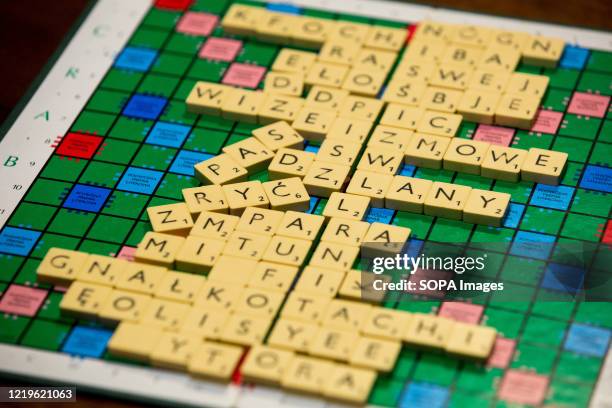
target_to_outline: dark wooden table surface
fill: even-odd
[[[79,16],[89,4],[88,0],[5,0],[0,2],[0,82],[2,86],[0,93],[0,123],[4,121],[34,80]],[[612,30],[612,1],[608,0],[433,0],[419,3],[462,10],[570,25],[574,25],[603,30]],[[79,392],[77,405],[114,408],[134,406],[130,403]],[[25,385],[21,382],[2,380],[1,385]],[[34,408],[42,407],[42,404],[26,403],[23,407]],[[74,407],[74,404],[54,404],[55,407]]]

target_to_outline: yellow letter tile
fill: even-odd
[[[440,182],[434,182],[426,198],[424,206],[424,213],[428,215],[439,216],[445,218],[460,220],[462,216],[462,212],[472,188],[465,186]]]
[[[416,133],[409,143],[405,151],[405,162],[416,166],[436,169],[440,169],[442,166],[442,160],[447,149],[450,143],[450,139],[446,137],[423,134]]]
[[[311,294],[316,296],[320,296],[332,298],[336,295],[341,284],[344,278],[344,272],[312,266],[311,264],[305,267],[296,284],[295,289],[301,293]]]
[[[224,154],[219,155],[196,164],[194,167],[196,177],[204,184],[223,184],[245,180],[248,173],[247,169],[240,165],[228,155]]]
[[[268,173],[271,180],[294,177],[304,177],[314,161],[316,156],[315,153],[306,151],[282,148],[277,151],[268,168]]]
[[[205,284],[205,279],[203,276],[187,273],[172,271],[167,272],[158,286],[155,293],[155,297],[175,301],[189,303],[193,303],[200,289]]]
[[[226,242],[221,240],[190,235],[186,239],[183,245],[176,256],[176,268],[182,271],[197,273],[207,273],[221,254]]]
[[[202,343],[188,362],[188,372],[193,376],[223,381],[228,381],[234,372],[243,354],[243,348],[241,347],[206,341]]]
[[[301,266],[304,262],[310,248],[312,241],[279,236],[277,235],[272,238],[263,256],[263,260],[266,261],[295,266]]]
[[[106,299],[98,314],[99,317],[103,322],[113,324],[123,321],[127,321],[135,323],[141,320],[152,298],[148,295],[138,294],[133,292],[117,290],[113,290]]]
[[[188,234],[193,224],[193,220],[188,206],[184,203],[174,203],[176,204],[171,204],[147,207],[147,212],[153,231],[169,234],[174,234],[184,236]]]
[[[287,211],[284,215],[279,227],[277,231],[276,230],[277,235],[301,239],[314,240],[323,224],[325,217],[320,215],[303,213],[292,211]]]
[[[402,176],[395,176],[385,196],[385,207],[387,208],[416,213],[423,213],[425,199],[432,185],[432,181]]]
[[[115,287],[118,289],[122,289],[147,294],[153,294],[159,284],[167,272],[167,268],[135,262],[128,262],[125,268],[116,280]]]
[[[481,176],[514,182],[518,182],[520,177],[520,171],[523,163],[527,155],[527,151],[520,149],[513,148],[492,144],[486,154],[481,166]]]
[[[248,284],[257,265],[256,259],[240,258],[234,254],[223,254],[213,267],[208,275],[208,280],[210,281],[221,282],[235,285],[237,287],[243,287]]]
[[[367,197],[344,193],[335,192],[331,194],[321,215],[328,217],[335,217],[353,220],[362,220],[365,216],[370,206],[370,198]]]
[[[282,211],[290,210],[301,211],[308,211],[310,204],[310,197],[302,181],[299,177],[291,177],[293,178],[279,179],[266,182],[262,185],[270,203],[270,207],[275,210]]]
[[[382,372],[390,372],[394,367],[401,348],[401,343],[398,341],[393,341],[364,337],[360,337],[349,360],[351,365],[372,369]]]
[[[256,180],[244,182],[225,185],[222,188],[227,198],[230,210],[230,214],[237,215],[241,215],[247,206],[268,208],[269,202],[260,180]]]
[[[75,281],[70,286],[66,293],[64,294],[60,303],[60,309],[62,313],[69,316],[90,319],[95,318],[104,305],[106,301],[111,294],[112,288],[107,286]]]
[[[304,140],[302,136],[296,131],[285,121],[278,121],[252,131],[252,134],[263,144],[269,149],[275,152],[282,148],[299,149],[299,150],[303,149]]]
[[[397,127],[382,125],[378,125],[374,130],[368,141],[367,146],[377,147],[387,149],[396,149],[404,152],[414,133],[413,131]]]
[[[128,262],[124,260],[95,254],[91,254],[81,268],[76,278],[80,281],[111,286],[115,284],[119,277],[127,267]]]
[[[310,260],[310,264],[319,267],[344,271],[349,270],[355,261],[359,252],[359,248],[358,247],[328,242],[320,242],[314,252]]]
[[[356,170],[346,189],[347,193],[369,197],[371,200],[371,205],[375,207],[384,207],[384,198],[393,179],[392,175],[373,172],[362,170]]]
[[[281,379],[284,374],[286,369],[293,358],[294,354],[290,351],[286,351],[262,345],[257,345],[250,349],[241,367],[241,374],[246,381],[250,381],[258,383],[271,384],[279,384]]]
[[[295,119],[292,124],[292,127],[298,131],[305,139],[313,141],[321,141],[329,130],[336,116],[335,112],[323,109],[321,109],[304,106],[300,111],[298,111]]]
[[[304,75],[316,61],[316,53],[298,50],[290,48],[281,49],[272,66],[272,70],[279,72],[299,73]]]
[[[454,326],[447,342],[445,345],[445,349],[448,353],[474,359],[486,359],[491,354],[496,337],[496,333],[495,329],[488,327],[456,322]]]
[[[151,363],[155,366],[164,368],[184,371],[187,367],[188,362],[202,342],[197,338],[189,335],[169,332],[164,332],[160,338],[158,343],[149,356]]]
[[[334,242],[346,245],[359,246],[363,240],[363,238],[367,232],[370,224],[364,221],[351,220],[340,218],[331,217],[321,237],[322,241]]]
[[[160,340],[163,332],[158,328],[146,326],[129,322],[121,322],[113,334],[108,344],[108,350],[113,355],[143,362],[148,362],[150,356]]]
[[[228,94],[223,103],[222,108],[222,118],[251,123],[257,123],[257,115],[260,107],[264,101],[266,95],[262,92],[235,88],[232,92]]]
[[[322,197],[328,197],[334,192],[339,192],[343,184],[351,169],[349,166],[344,166],[335,164],[320,162],[315,160],[308,171],[303,180],[303,182],[309,194],[312,195]]]
[[[40,282],[49,283],[54,285],[67,286],[75,279],[77,274],[87,259],[89,254],[82,252],[73,251],[55,247],[49,249],[37,269],[37,280]]]
[[[532,96],[525,96],[509,94],[503,94],[495,112],[495,124],[523,129],[531,129],[535,121],[540,99]]]
[[[421,313],[414,313],[405,328],[403,336],[403,340],[409,344],[429,349],[443,349],[445,346],[451,334],[455,322],[449,319]]]
[[[222,148],[223,152],[232,158],[241,166],[252,172],[257,172],[265,169],[268,165],[274,155],[274,153],[254,137],[250,137]]]
[[[491,143],[467,139],[457,138],[453,138],[449,146],[444,155],[444,169],[472,174],[480,174],[480,167]]]
[[[190,213],[196,218],[203,211],[209,211],[223,213],[227,213],[229,209],[226,198],[221,187],[218,185],[210,185],[208,186],[204,186],[188,188],[182,190],[182,194]]]
[[[137,261],[168,267],[172,266],[179,251],[184,242],[184,238],[171,235],[148,231],[145,235],[142,241],[139,243],[134,255]]]
[[[247,207],[241,216],[238,224],[235,230],[272,236],[278,227],[283,217],[284,212],[254,207]]]
[[[207,211],[202,211],[198,217],[190,233],[192,235],[206,238],[227,239],[234,230],[239,221],[239,217],[233,215],[223,214]]]
[[[521,178],[526,181],[530,181],[553,185],[558,185],[562,174],[567,163],[568,155],[567,153],[542,149],[530,148],[521,168]]]
[[[470,223],[490,225],[501,227],[503,218],[506,212],[510,202],[510,194],[485,190],[473,189],[471,192],[463,210],[463,221]]]

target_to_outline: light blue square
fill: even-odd
[[[0,252],[8,254],[27,256],[30,252],[41,234],[41,232],[37,231],[13,227],[5,227],[0,234]]]
[[[266,7],[268,10],[276,12],[290,14],[294,14],[296,15],[301,14],[301,8],[293,5],[292,4],[282,3],[268,3]]]
[[[581,47],[566,45],[565,49],[559,64],[563,68],[569,68],[573,69],[582,70],[585,65],[589,55],[589,50]]]
[[[93,357],[97,358],[101,356],[105,350],[108,342],[112,336],[113,332],[110,330],[92,327],[76,326],[71,332],[63,347],[62,351],[70,354],[87,357]]]
[[[530,203],[533,205],[560,210],[567,210],[573,195],[575,189],[573,187],[565,186],[554,186],[542,184],[537,184],[532,196]]]
[[[509,228],[516,228],[519,224],[525,208],[525,206],[521,204],[514,203],[510,203],[508,210],[503,222],[503,226]]]
[[[410,177],[412,177],[414,174],[416,170],[416,167],[412,165],[410,165],[404,164],[401,170],[400,171],[399,175]]]
[[[519,231],[516,235],[511,250],[511,254],[539,259],[547,259],[552,249],[555,240],[554,236],[531,232]]]
[[[136,71],[147,71],[153,62],[157,54],[157,52],[151,49],[135,47],[126,47],[117,57],[113,67]]]
[[[369,212],[365,220],[370,223],[377,222],[386,224],[390,224],[396,210],[391,209],[372,207]]]
[[[582,179],[580,183],[580,188],[590,189],[604,192],[608,193],[612,193],[612,169],[598,166],[588,165],[584,171]]]
[[[194,165],[200,162],[209,159],[215,156],[209,154],[183,150],[182,149],[176,157],[172,165],[169,170],[171,172],[190,176],[194,176]]]
[[[182,125],[164,122],[157,122],[154,126],[146,140],[145,143],[151,144],[155,144],[163,146],[177,148],[181,146],[189,133],[190,127]]]
[[[400,408],[444,408],[449,395],[449,390],[446,388],[438,385],[421,382],[412,382],[407,387],[400,401]]]
[[[319,150],[320,148],[321,147],[309,144],[306,147],[305,145],[304,151],[311,152],[316,154]]]
[[[571,326],[564,346],[565,350],[572,351],[577,353],[591,356],[602,357],[606,354],[610,340],[611,335],[610,330],[591,326],[573,323]]]
[[[133,167],[129,167],[122,178],[117,187],[117,189],[136,193],[152,194],[157,186],[163,175],[163,172]]]

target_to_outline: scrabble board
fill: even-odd
[[[379,200],[358,218],[366,222],[410,228],[410,253],[445,244],[462,247],[469,255],[486,255],[493,266],[482,279],[503,281],[512,299],[445,300],[389,297],[377,306],[495,328],[496,338],[487,359],[478,361],[403,344],[391,369],[376,376],[363,401],[372,406],[583,406],[604,407],[612,404],[612,355],[610,351],[612,304],[605,294],[612,236],[610,216],[612,119],[609,106],[612,93],[612,35],[600,32],[381,1],[342,0],[298,0],[288,4],[223,0],[98,1],[36,89],[4,127],[0,150],[0,362],[1,374],[47,384],[70,384],[106,395],[165,404],[200,406],[328,406],[335,400],[351,401],[352,395],[331,398],[296,393],[280,387],[252,383],[241,367],[229,373],[230,381],[211,381],[114,355],[108,348],[116,328],[88,318],[68,316],[59,310],[67,288],[38,281],[36,272],[51,247],[132,260],[137,246],[152,228],[147,208],[184,202],[183,190],[201,185],[193,166],[229,152],[226,147],[245,141],[263,125],[241,111],[233,117],[193,112],[188,100],[198,82],[265,90],[264,82],[283,48],[295,48],[281,37],[259,38],[226,32],[220,23],[235,3],[283,14],[368,24],[385,28],[407,30],[409,40],[425,20],[445,24],[468,24],[562,39],[563,51],[552,64],[522,59],[515,71],[549,78],[533,121],[528,123],[512,115],[511,120],[482,124],[482,115],[456,123],[453,139],[521,149],[542,149],[567,153],[567,164],[555,182],[497,180],[472,173],[463,161],[455,168],[437,168],[400,161],[393,174],[509,194],[511,198],[500,226],[478,225],[448,216],[448,212],[430,214],[386,207]],[[300,211],[323,216],[333,199],[324,190],[315,190]],[[320,154],[326,148],[306,120],[293,126],[306,136],[304,152]],[[273,170],[254,162],[245,180],[269,182]],[[578,266],[559,261],[554,248],[581,249]],[[598,271],[605,274],[598,282],[591,282]],[[588,290],[604,292],[603,301]],[[385,83],[372,97],[392,86]],[[349,91],[361,94],[371,92],[360,88]]]

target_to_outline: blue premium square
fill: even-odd
[[[133,167],[129,167],[122,178],[117,187],[117,189],[136,193],[152,194],[157,186],[163,175],[163,172]]]
[[[579,324],[573,323],[570,328],[564,347],[566,350],[586,355],[598,357],[603,357],[608,349],[608,345],[610,340],[611,334],[609,329],[600,328]]]
[[[194,165],[200,162],[208,159],[213,157],[213,155],[202,153],[184,150],[180,151],[169,170],[170,172],[177,173],[190,176],[194,176]]]
[[[525,206],[521,204],[514,203],[510,203],[510,204],[505,217],[503,221],[503,226],[509,228],[517,228],[520,222],[523,213],[525,208]]]
[[[581,47],[566,45],[561,59],[559,65],[563,68],[568,68],[582,70],[584,67],[589,55],[589,50]]]
[[[290,4],[284,3],[269,3],[266,7],[268,10],[281,13],[292,14],[298,15],[301,14],[301,8]]]
[[[425,407],[430,408],[441,408],[445,407],[449,394],[448,388],[433,384],[418,382],[412,382],[407,387],[400,401],[400,407],[405,408]]]
[[[111,191],[110,189],[80,184],[76,184],[65,201],[63,207],[78,210],[97,212],[101,209]]]
[[[585,274],[585,270],[581,268],[554,263],[550,263],[547,267],[541,285],[541,287],[574,295],[581,289]]]
[[[582,179],[580,183],[580,187],[582,188],[595,190],[610,193],[612,193],[612,169],[598,166],[588,165],[585,170]]]
[[[5,227],[0,234],[0,252],[8,254],[26,256],[29,254],[42,232],[31,230],[12,227]]]
[[[156,51],[147,48],[131,47],[127,47],[117,56],[113,67],[136,71],[147,71],[153,62],[157,54]]]
[[[391,209],[372,207],[368,213],[366,217],[366,221],[370,223],[377,222],[387,224],[389,224],[391,221],[396,210]]]
[[[131,97],[123,111],[123,115],[143,119],[152,120],[157,118],[163,110],[167,102],[166,98],[155,96],[137,94]]]
[[[103,353],[113,333],[112,331],[106,329],[91,327],[78,326],[73,329],[65,343],[62,350],[67,353],[85,357],[100,357]]]
[[[537,184],[532,196],[530,204],[534,205],[549,208],[560,210],[567,210],[575,189],[573,187],[563,186],[554,186],[542,184]]]
[[[522,231],[519,231],[516,235],[514,242],[511,249],[511,254],[539,259],[547,259],[551,251],[556,237],[538,233]]]
[[[157,122],[154,126],[146,140],[146,143],[151,144],[155,144],[163,146],[177,148],[182,145],[190,130],[188,126],[163,122]]]

